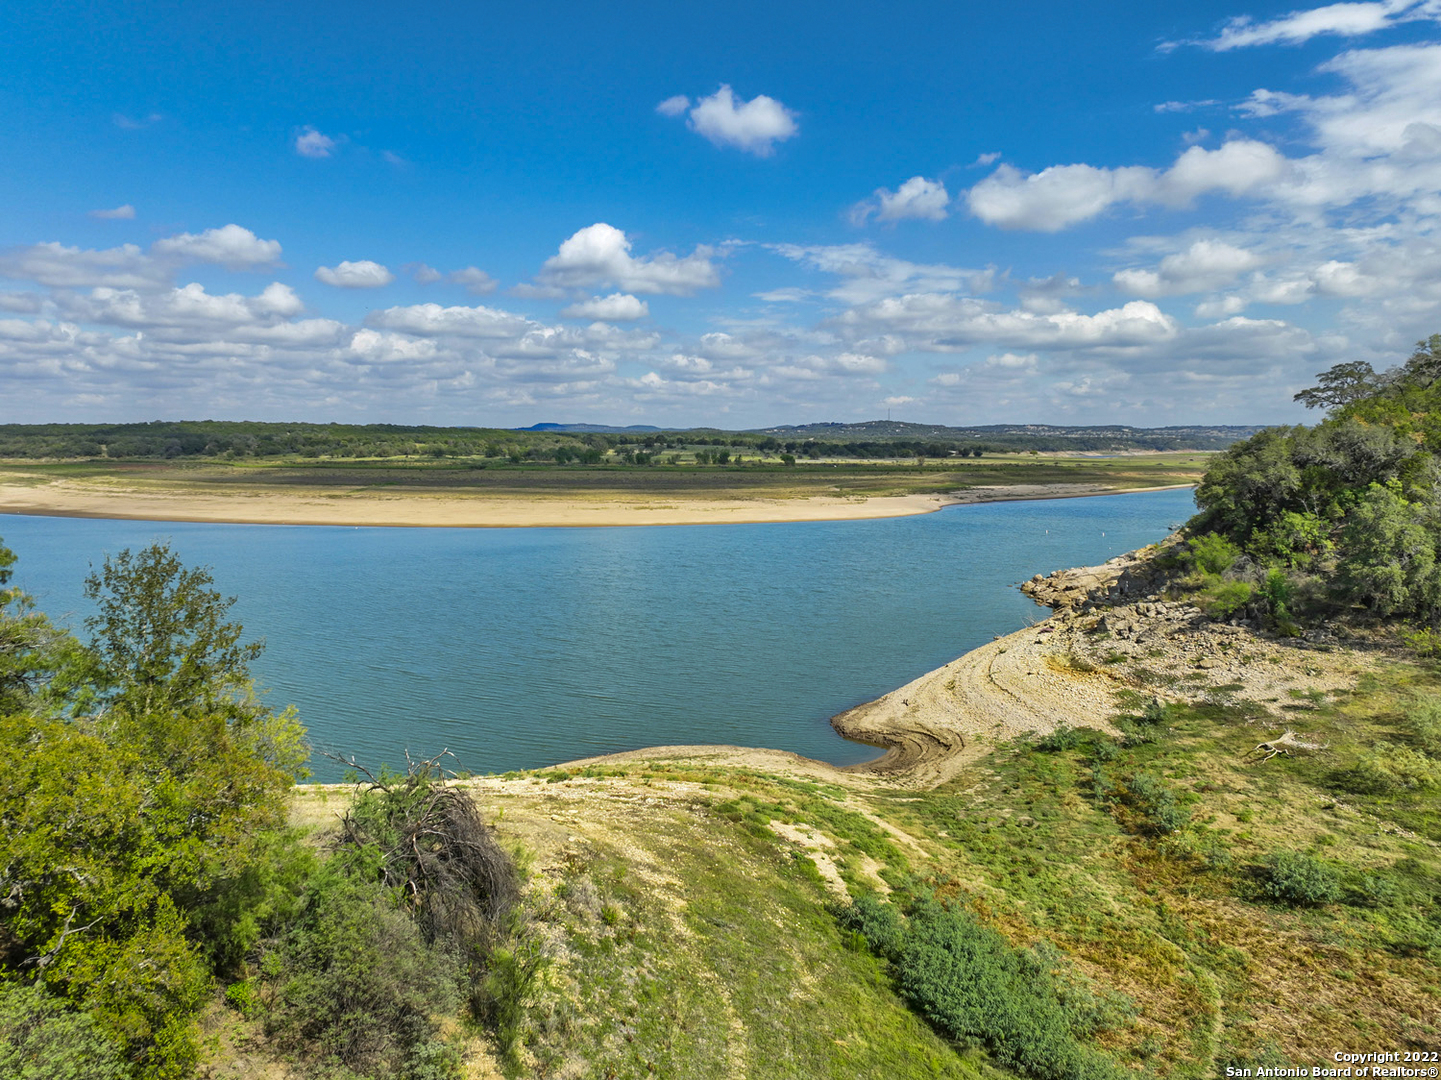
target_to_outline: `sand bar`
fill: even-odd
[[[452,491],[262,488],[208,490],[201,485],[132,485],[122,479],[94,480],[53,479],[38,484],[0,479],[0,514],[189,522],[386,527],[595,527],[654,525],[765,523],[884,518],[929,513],[949,505],[1010,500],[1076,497],[1158,489],[1114,489],[1095,484],[1040,484],[976,487],[954,492],[889,496],[828,495],[792,498],[718,498],[686,495],[602,496],[594,493],[513,495]]]
[[[523,496],[422,492],[399,492],[392,494],[256,489],[223,491],[134,489],[60,480],[37,486],[0,483],[0,513],[94,518],[221,523],[393,527],[583,527],[808,521],[894,517],[930,512],[960,500],[944,495],[912,495],[871,498],[835,496],[787,499],[625,498],[585,496],[527,495]]]

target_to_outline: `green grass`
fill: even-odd
[[[526,1040],[535,1075],[721,1077],[738,1073],[777,1079],[1004,1076],[957,1052],[913,1014],[897,996],[879,959],[850,946],[831,912],[814,866],[768,834],[763,836],[707,812],[674,815],[648,830],[647,845],[660,859],[668,884],[640,875],[617,851],[599,850],[568,860],[554,890],[554,900],[536,913],[565,943],[533,1005]]]
[[[1251,1059],[1270,1048],[1298,1064],[1321,1064],[1336,1040],[1378,1039],[1396,1047],[1433,1045],[1441,1032],[1441,912],[1438,807],[1434,789],[1359,796],[1338,790],[1336,777],[1379,742],[1399,742],[1409,736],[1402,707],[1435,677],[1415,669],[1396,668],[1359,694],[1321,705],[1305,715],[1305,733],[1331,750],[1247,765],[1243,755],[1256,742],[1298,721],[1264,717],[1256,705],[1175,706],[1152,741],[1094,739],[1079,748],[1047,753],[1023,743],[1001,748],[945,788],[926,797],[892,795],[895,812],[920,821],[924,833],[945,846],[926,878],[937,894],[978,913],[1019,945],[1041,938],[1052,940],[1107,986],[1138,1001],[1140,1013],[1130,1028],[1101,1037],[1125,1062],[1157,1075],[1210,1077],[1218,1063]],[[1338,902],[1296,907],[1267,888],[1269,868],[1279,854],[1294,853],[1336,882]],[[1134,775],[1147,775],[1174,793],[1191,822],[1168,836],[1146,827],[1118,791]],[[1322,969],[1339,974],[1319,983],[1314,973]]]

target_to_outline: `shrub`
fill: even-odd
[[[1172,709],[1164,703],[1157,697],[1152,697],[1143,708],[1140,714],[1136,717],[1136,721],[1152,726],[1157,726],[1168,724],[1172,718]]]
[[[1120,792],[1121,801],[1134,812],[1133,823],[1139,832],[1151,835],[1167,835],[1183,829],[1190,819],[1190,812],[1179,804],[1174,790],[1154,773],[1135,773],[1125,781]]]
[[[1369,907],[1385,907],[1395,903],[1400,893],[1395,882],[1384,874],[1363,874],[1347,901]]]
[[[1424,627],[1416,630],[1404,631],[1400,635],[1404,643],[1421,658],[1432,660],[1441,659],[1441,634],[1430,628]]]
[[[457,970],[451,960],[426,944],[416,923],[399,906],[401,895],[376,883],[340,877],[328,866],[317,875],[306,911],[266,955],[263,966],[276,985],[265,1028],[285,1049],[309,1051],[376,1080],[405,1077],[410,1059],[437,1036],[433,1014],[454,1009]]]
[[[1432,788],[1441,784],[1441,763],[1412,748],[1380,741],[1372,750],[1349,768],[1333,772],[1331,782],[1344,790],[1358,794],[1381,795]]]
[[[120,1046],[107,1036],[89,1013],[77,1012],[60,999],[48,994],[41,985],[0,982],[0,1075],[9,1080],[126,1080],[129,1075]]]
[[[1344,595],[1363,603],[1381,616],[1437,610],[1439,588],[1435,544],[1428,530],[1423,509],[1405,501],[1393,486],[1372,483],[1348,516],[1342,539],[1342,555],[1337,566],[1337,584]]]
[[[1085,740],[1087,733],[1085,729],[1073,728],[1063,722],[1050,731],[1037,739],[1034,744],[1036,749],[1045,752],[1059,752],[1073,749],[1079,745]]]
[[[964,1044],[985,1047],[998,1063],[1042,1080],[1111,1080],[1123,1074],[1101,1054],[1077,1041],[1076,1032],[1094,1028],[1098,1020],[1094,1002],[1072,992],[1070,1002],[1059,992],[1052,970],[1061,960],[1059,953],[1014,950],[999,933],[976,922],[968,913],[928,900],[918,903],[904,922],[893,907],[864,894],[840,914],[842,925],[865,934],[873,949],[891,961],[902,993],[920,1013],[948,1035]]]
[[[1202,595],[1201,602],[1209,614],[1219,618],[1228,618],[1251,602],[1253,594],[1253,586],[1247,582],[1237,581],[1227,581],[1212,586]]]
[[[403,1070],[403,1080],[462,1080],[465,1074],[463,1059],[458,1049],[435,1040],[418,1045],[408,1057]]]
[[[1204,574],[1219,575],[1224,574],[1236,561],[1240,555],[1240,549],[1229,540],[1215,532],[1191,539],[1188,559],[1195,568]]]
[[[1314,514],[1284,511],[1270,529],[1254,534],[1250,547],[1261,554],[1274,556],[1290,567],[1305,569],[1330,555],[1336,547],[1330,538],[1331,525]]]
[[[1441,756],[1441,698],[1418,694],[1408,712],[1406,717],[1419,747],[1427,754]]]
[[[1291,606],[1294,593],[1294,586],[1285,572],[1278,568],[1272,568],[1267,574],[1258,592],[1258,597],[1262,603],[1274,626],[1284,631],[1294,632],[1295,626],[1291,616]]]
[[[1341,883],[1336,874],[1327,866],[1309,855],[1297,852],[1277,852],[1267,857],[1262,868],[1261,890],[1264,895],[1292,906],[1315,906],[1335,902],[1341,896]]]
[[[533,940],[510,947],[497,947],[490,956],[485,974],[472,991],[472,1010],[492,1027],[503,1058],[513,1063],[518,1048],[526,1002],[536,985],[547,960],[538,943]]]
[[[446,784],[438,758],[412,764],[404,776],[382,770],[341,821],[345,844],[352,850],[375,849],[381,856],[373,872],[382,884],[402,890],[411,902],[423,932],[429,941],[442,941],[462,951],[488,949],[519,895],[519,877],[510,856],[499,844],[468,790]]]

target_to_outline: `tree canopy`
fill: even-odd
[[[304,734],[292,712],[275,713],[257,702],[247,669],[259,646],[241,644],[241,626],[225,620],[232,602],[213,590],[208,572],[187,569],[162,545],[108,559],[86,584],[99,613],[87,622],[93,639],[85,645],[43,616],[14,588],[0,593],[0,930],[0,987],[43,986],[46,1015],[67,1008],[77,1019],[45,1022],[97,1032],[114,1046],[133,1075],[158,1080],[187,1076],[196,1057],[193,1018],[215,975],[238,963],[256,941],[266,917],[293,901],[297,865],[308,857],[297,847],[276,842],[285,827],[287,790],[304,768]],[[0,585],[8,586],[15,555],[0,545]]]
[[[1420,341],[1405,362],[1379,373],[1363,360],[1339,364],[1318,376],[1318,384],[1295,395],[1298,401],[1328,410],[1325,420],[1313,427],[1269,428],[1215,456],[1195,495],[1200,512],[1187,527],[1195,537],[1214,532],[1235,544],[1245,560],[1231,575],[1251,574],[1258,585],[1270,569],[1303,574],[1324,572],[1327,593],[1337,602],[1359,604],[1382,616],[1417,617],[1435,624],[1441,617],[1441,384],[1441,334]]]

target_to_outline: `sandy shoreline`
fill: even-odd
[[[318,526],[503,528],[526,527],[600,527],[718,523],[741,524],[888,518],[933,512],[946,506],[1004,501],[1084,497],[1193,486],[1117,489],[1094,484],[1033,484],[975,487],[953,492],[896,496],[818,496],[803,498],[710,499],[681,497],[640,499],[554,496],[482,496],[457,493],[239,490],[214,493],[193,489],[169,491],[56,479],[40,485],[0,482],[0,514],[159,521]]]

